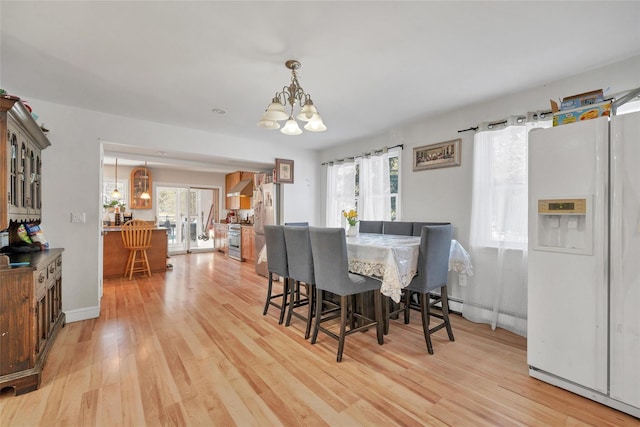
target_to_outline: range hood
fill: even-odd
[[[242,180],[236,184],[233,188],[231,188],[227,194],[227,197],[232,197],[236,196],[245,197],[253,197],[253,179],[245,179],[247,180]]]

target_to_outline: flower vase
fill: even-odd
[[[347,230],[347,236],[352,237],[357,235],[357,224],[355,225],[349,225],[348,229]]]

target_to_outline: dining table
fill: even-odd
[[[414,236],[368,233],[359,233],[354,236],[346,236],[349,270],[354,273],[369,276],[381,281],[380,293],[389,297],[396,303],[400,301],[402,289],[409,285],[412,279],[417,273],[417,266],[420,243],[420,236]],[[457,271],[461,276],[472,276],[473,272],[471,261],[467,252],[457,240],[452,239],[449,256],[449,271]]]
[[[413,236],[371,233],[358,233],[353,236],[346,236],[349,271],[353,273],[364,275],[380,280],[381,284],[380,292],[397,303],[401,299],[402,289],[409,285],[412,279],[417,273],[417,266],[420,241],[420,236]],[[449,260],[449,271],[459,272],[459,282],[462,287],[466,284],[466,276],[473,276],[473,267],[469,255],[462,245],[456,240],[452,239],[450,247]],[[266,244],[260,252],[257,258],[257,263],[267,262]]]

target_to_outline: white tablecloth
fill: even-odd
[[[400,301],[401,290],[409,284],[417,272],[417,263],[420,241],[420,237],[361,233],[352,237],[347,237],[347,246],[350,271],[376,278],[381,280],[381,293],[392,298],[396,302]],[[473,275],[472,266],[469,255],[457,240],[452,240],[450,248],[449,271],[457,271],[460,275],[460,283],[463,287],[466,283],[466,276]]]
[[[381,293],[392,298],[396,302],[400,302],[401,289],[407,286],[417,271],[417,263],[420,241],[421,237],[379,234],[360,233],[351,237],[347,237],[347,248],[350,271],[356,273],[376,278],[381,280]]]
[[[347,237],[347,246],[350,272],[369,276],[381,280],[381,293],[392,298],[396,302],[400,301],[401,290],[408,285],[417,272],[417,263],[420,241],[421,237],[378,234],[360,233],[355,236]],[[449,271],[455,271],[459,273],[459,282],[461,286],[466,285],[466,276],[474,275],[469,255],[457,240],[452,240],[450,248]],[[258,258],[258,263],[266,262],[266,244],[260,251]]]

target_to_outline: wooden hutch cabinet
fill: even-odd
[[[37,389],[40,383],[42,370],[58,332],[65,322],[65,316],[62,310],[62,249],[48,249],[36,252],[0,255],[0,389],[12,387],[17,395]],[[41,151],[51,144],[19,98],[8,95],[0,95],[0,197],[0,231],[8,230],[10,244],[18,243],[17,229],[21,223],[40,223],[42,204],[42,170]]]
[[[41,214],[41,174],[42,170],[41,151],[51,145],[47,138],[32,117],[30,113],[17,97],[6,95],[0,97],[0,167],[3,171],[0,175],[0,193],[4,201],[0,202],[4,205],[0,212],[0,231],[8,228],[10,219],[17,222],[39,221]]]
[[[152,198],[146,199],[141,198],[142,193],[146,191],[151,197],[152,193],[152,179],[150,173],[146,167],[139,167],[132,169],[130,176],[130,209],[152,209]]]

